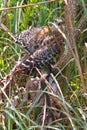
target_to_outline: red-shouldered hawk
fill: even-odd
[[[30,29],[24,31],[17,37],[16,42],[17,44],[21,45],[24,49],[28,51],[30,55],[28,58],[23,59],[23,61],[21,65],[22,66],[28,69],[29,70],[33,67],[41,68],[42,67],[46,65],[47,65],[51,64],[55,62],[55,59],[59,60],[58,59],[64,51],[64,40],[62,36],[55,27],[43,26],[45,27],[38,27]]]

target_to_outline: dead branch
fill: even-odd
[[[0,11],[12,10],[22,8],[30,7],[39,5],[44,4],[51,3],[52,2],[56,2],[56,0],[50,0],[48,1],[40,2],[32,4],[25,5],[13,7],[5,8],[1,8]]]
[[[68,45],[70,50],[71,51],[74,58],[76,62],[78,68],[79,74],[82,82],[82,86],[85,93],[86,92],[86,88],[84,83],[83,76],[80,63],[77,49],[76,44],[76,40],[74,34],[74,29],[73,22],[74,18],[72,17],[75,17],[71,14],[75,12],[73,10],[75,9],[71,7],[73,6],[71,5],[76,5],[74,4],[76,3],[73,4],[73,0],[64,0],[65,4],[65,15],[66,13],[65,18],[66,26],[67,38],[69,39],[69,43],[71,44]],[[74,1],[75,2],[76,2],[76,0]]]

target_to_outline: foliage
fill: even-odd
[[[3,92],[5,97],[2,99],[5,101],[0,101],[0,129],[4,130],[8,129],[9,130],[17,129],[18,130],[27,130],[46,129],[46,128],[58,130],[69,130],[71,129],[76,130],[80,129],[85,130],[87,129],[87,116],[86,103],[85,96],[87,96],[84,92],[82,88],[82,84],[75,61],[70,62],[72,63],[68,63],[67,67],[59,72],[57,72],[57,76],[53,75],[53,78],[57,85],[58,89],[62,96],[60,97],[52,92],[34,90],[30,89],[29,91],[25,91],[23,87],[30,77],[26,77],[26,82],[23,78],[24,75],[21,72],[21,76],[19,76],[14,79],[14,82],[16,82],[16,78],[20,81],[21,77],[23,81],[21,81],[21,87],[19,88],[18,84],[13,85],[13,86],[9,92],[9,96],[5,95],[6,94],[4,90],[2,90],[2,93]],[[21,31],[31,27],[38,27],[42,26],[47,25],[49,21],[54,22],[55,19],[59,18],[64,17],[64,4],[63,0],[61,0],[54,2],[40,5],[36,5],[31,7],[15,9],[15,10],[4,11],[0,12],[1,16],[1,22],[6,25],[13,34],[20,33]],[[1,79],[6,76],[8,75],[8,74],[16,64],[16,61],[20,60],[24,55],[25,53],[19,46],[15,44],[11,37],[5,32],[2,30],[0,30],[0,77]],[[41,111],[42,106],[37,106],[37,104],[42,96],[43,93],[48,93],[51,97],[54,96],[53,100],[56,99],[54,103],[53,102],[53,107],[50,107],[50,110],[52,110],[56,111],[55,116],[59,113],[60,114],[59,118],[54,122],[57,122],[57,125],[53,124],[53,125],[49,124],[46,126],[39,125],[35,121],[38,115]],[[78,53],[80,60],[82,71],[84,74],[84,78],[86,86],[87,86],[87,54],[86,50],[87,51],[84,47],[83,43],[87,40],[86,36],[87,36],[86,31],[85,31],[87,23],[85,23],[81,32],[80,38],[78,38],[77,45]],[[8,0],[4,1],[6,2],[0,1],[0,4],[2,8],[6,7],[10,7],[19,6],[26,4],[31,4],[39,2],[42,2],[39,0],[27,0],[29,1],[23,0],[13,0],[7,1]],[[77,27],[82,16],[84,9],[85,16],[87,17],[86,1],[81,0],[81,3],[78,2],[79,5],[77,11],[77,16],[75,20],[75,23],[76,27]],[[27,92],[33,101],[30,99],[23,103],[23,99],[25,99]],[[63,102],[63,105],[61,109],[59,107],[62,105],[55,102],[60,100],[59,99]],[[34,101],[33,97],[34,99],[33,93],[37,95],[36,99]],[[16,107],[15,108],[17,102],[18,106]],[[25,97],[22,96],[24,95]],[[1,92],[1,88],[0,91]]]

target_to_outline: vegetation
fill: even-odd
[[[50,130],[87,130],[87,71],[87,45],[86,40],[87,40],[86,36],[87,32],[86,28],[87,24],[86,20],[87,18],[86,0],[58,0],[60,1],[55,0],[50,2],[37,0],[4,0],[0,0],[1,9],[0,10],[0,69],[0,130],[46,130],[47,128]],[[59,95],[51,90],[48,84],[45,84],[45,89],[43,90],[38,89],[39,87],[35,88],[33,85],[29,86],[32,82],[30,76],[23,73],[17,73],[16,77],[13,71],[18,61],[19,61],[24,57],[26,53],[24,49],[17,45],[12,37],[26,29],[35,27],[39,27],[51,24],[52,26],[55,21],[55,19],[59,19],[63,17],[64,23],[65,28],[66,26],[66,31],[60,33],[62,34],[66,44],[69,46],[67,54],[58,61],[57,68],[58,68],[56,74],[52,73],[51,75],[57,86],[58,91]],[[51,106],[47,106],[44,96],[45,94],[50,95],[51,102]],[[49,114],[47,117],[48,111],[53,111],[54,115],[56,119],[49,122],[50,118]],[[10,8],[14,6],[16,8]],[[48,117],[48,120],[45,119]],[[39,81],[35,79],[37,82]],[[47,107],[50,109],[45,108]]]

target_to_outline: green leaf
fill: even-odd
[[[0,68],[1,70],[4,66],[4,61],[1,57],[0,59]]]

